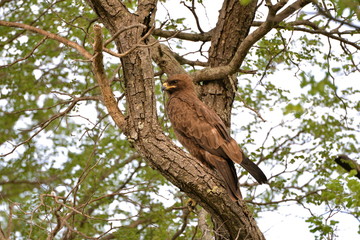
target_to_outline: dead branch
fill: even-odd
[[[112,117],[116,124],[122,131],[126,131],[126,124],[125,117],[122,113],[118,107],[115,97],[113,95],[109,82],[105,73],[103,62],[103,52],[102,54],[103,49],[102,32],[100,25],[95,25],[94,28],[95,37],[94,46],[94,53],[93,68],[96,80],[97,80],[103,97],[104,105],[106,106],[109,113]]]

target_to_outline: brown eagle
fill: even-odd
[[[223,122],[218,115],[198,98],[193,85],[191,77],[186,74],[177,74],[169,77],[163,85],[162,89],[168,93],[169,97],[166,107],[167,114],[172,124],[175,134],[180,142],[194,157],[216,169],[221,175],[226,184],[227,191],[232,199],[236,200],[241,198],[237,176],[234,163],[238,163],[243,167],[261,184],[267,182],[267,178],[260,168],[246,157],[236,141],[229,135]]]

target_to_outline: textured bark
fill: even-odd
[[[255,15],[255,12],[257,1],[252,1],[249,5],[245,6],[241,5],[238,0],[225,0],[219,14],[218,21],[216,26],[212,33],[212,39],[209,54],[209,63],[210,67],[214,67],[226,65],[230,62],[243,40],[248,34],[250,28]],[[209,106],[214,109],[224,122],[228,129],[230,129],[231,115],[232,105],[234,100],[237,83],[237,78],[233,75],[229,75],[228,77],[219,79],[214,81],[205,81],[201,90],[200,98]],[[215,226],[221,234],[226,234],[227,229],[223,228],[222,222],[214,218],[213,221]],[[222,239],[222,236],[216,236],[216,239]],[[244,210],[246,210],[246,206],[244,206]]]
[[[154,82],[150,48],[138,48],[121,59],[123,68],[126,90],[127,108],[126,125],[124,133],[135,148],[147,161],[152,167],[160,171],[166,178],[196,201],[208,211],[220,229],[214,229],[218,239],[265,239],[243,201],[234,202],[228,196],[220,177],[213,170],[206,167],[195,159],[174,145],[170,139],[164,135],[157,121],[154,92]],[[99,16],[101,21],[113,35],[123,27],[141,23],[149,28],[151,21],[155,1],[140,1],[140,4],[146,4],[146,6],[139,7],[141,14],[131,14],[118,0],[88,0],[89,4]],[[132,28],[118,36],[115,42],[120,53],[129,49],[140,40],[144,33],[144,28]],[[153,54],[157,56],[158,61],[163,61],[163,70],[168,73],[183,72],[170,55],[165,54],[165,50],[158,46]]]
[[[239,0],[225,0],[221,9],[216,27],[212,33],[212,37],[211,46],[209,54],[209,59],[210,67],[214,67],[227,65],[231,60],[245,37],[247,36],[255,15],[257,1],[252,1],[246,6],[241,5]],[[228,128],[230,128],[231,109],[235,94],[237,83],[236,76],[227,76],[229,77],[218,79],[219,80],[205,82],[201,91],[201,97],[202,101],[215,110],[225,123]]]

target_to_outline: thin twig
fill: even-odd
[[[91,59],[92,55],[84,48],[75,42],[69,40],[56,34],[52,33],[49,32],[42,29],[31,26],[26,24],[4,21],[0,20],[0,26],[5,26],[10,27],[21,28],[41,35],[46,36],[46,37],[57,41],[64,44],[69,47],[73,48],[78,51],[81,55],[87,59]]]
[[[257,117],[259,117],[263,122],[267,122],[266,121],[261,115],[257,109],[250,107],[238,92],[236,92],[236,96],[239,97],[239,98],[244,105],[245,108],[247,108],[255,113]]]
[[[122,28],[115,33],[111,38],[104,42],[104,48],[117,37],[122,33],[125,31],[129,30],[130,29],[138,27],[145,28],[146,28],[146,26],[142,24],[136,24]]]
[[[9,64],[5,65],[1,65],[0,68],[0,69],[13,66],[15,64],[19,62],[23,61],[27,59],[31,56],[32,56],[36,49],[42,44],[43,44],[48,37],[46,36],[40,40],[31,51],[31,52],[26,55],[25,57],[18,59],[15,61]]]

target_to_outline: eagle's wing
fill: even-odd
[[[217,129],[219,134],[223,137],[223,141],[220,145],[220,148],[216,150],[216,154],[214,155],[220,156],[226,159],[230,159],[234,162],[239,163],[243,167],[261,184],[267,182],[267,178],[260,168],[257,165],[244,155],[241,149],[238,145],[236,141],[230,137],[226,130],[224,123],[216,113],[199,100],[200,104],[195,104],[195,108],[198,113],[199,117],[203,117],[208,124],[213,128]]]
[[[186,99],[180,98],[173,98],[169,100],[167,109],[168,115],[173,125],[175,131],[184,136],[191,139],[196,144],[210,153],[225,159],[230,159],[235,162],[241,164],[243,155],[240,148],[237,144],[236,141],[231,138],[224,124],[218,115],[198,99],[194,96],[192,99],[189,95]]]

